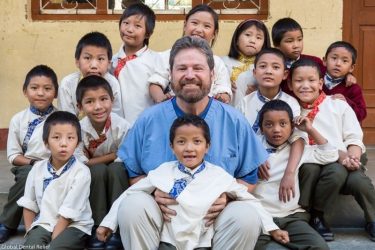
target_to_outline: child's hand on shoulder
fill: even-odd
[[[279,229],[271,231],[270,232],[270,233],[273,239],[278,242],[282,244],[286,244],[289,243],[289,236],[287,231]]]
[[[214,96],[216,97],[213,98],[217,99],[217,100],[227,104],[229,103],[231,98],[230,98],[229,94],[225,93],[220,93]]]
[[[338,99],[346,102],[346,99],[344,95],[340,94],[334,94],[333,96],[332,94],[332,99]]]
[[[350,87],[352,85],[357,83],[357,80],[353,74],[349,73],[350,74],[347,74],[345,78],[346,86],[346,87]]]
[[[246,95],[248,95],[257,90],[257,86],[254,84],[248,84],[247,90],[246,91]]]
[[[298,116],[294,118],[294,125],[300,130],[308,133],[310,131],[313,129],[311,120],[308,117],[304,116]]]
[[[107,239],[111,236],[112,232],[113,231],[109,228],[103,226],[99,226],[96,231],[96,235],[98,239],[99,240],[104,242],[108,240]]]

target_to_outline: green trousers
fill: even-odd
[[[304,164],[300,169],[299,175],[301,195],[299,202],[300,205],[305,208],[313,208],[316,210],[323,212],[329,212],[336,200],[340,194],[348,195],[352,195],[363,210],[367,222],[375,222],[375,190],[370,178],[365,173],[365,168],[363,167],[355,171],[348,171],[345,167],[338,163],[333,163],[323,166],[312,164]],[[361,162],[364,167],[367,162],[367,158],[365,154],[361,158]]]
[[[129,186],[129,179],[125,167],[122,162],[114,162],[108,165],[104,164],[97,164],[90,167],[91,177],[90,194],[89,198],[92,211],[92,216],[94,221],[94,225],[98,226],[104,218],[109,211],[113,203]]]
[[[27,165],[23,166],[17,166],[12,168],[11,171],[15,177],[15,184],[10,188],[7,202],[4,207],[1,215],[0,216],[0,223],[3,224],[9,228],[13,229],[17,229],[22,217],[23,213],[23,208],[18,206],[16,202],[23,196],[26,182],[28,174],[32,167],[31,165]]]
[[[293,249],[309,249],[324,250],[329,248],[325,241],[313,228],[309,226],[308,222],[310,218],[309,213],[296,213],[285,217],[280,218],[276,217],[272,220],[278,225],[280,229],[288,231],[290,240],[290,242],[284,245],[286,248]],[[270,235],[261,234],[258,239],[258,240],[254,249],[257,250],[263,250],[267,248],[267,245],[272,239]]]
[[[30,230],[27,234],[25,243],[23,245],[23,249],[38,249],[61,250],[81,250],[85,248],[86,242],[89,236],[77,228],[71,227],[67,228],[53,240],[51,239],[52,233],[40,226],[37,226]]]

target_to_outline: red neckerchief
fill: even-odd
[[[118,76],[121,70],[126,64],[129,61],[136,58],[137,57],[134,53],[134,55],[127,56],[124,58],[119,58],[118,61],[117,65],[114,71],[114,74],[117,79],[118,77]]]
[[[319,105],[323,102],[326,97],[326,94],[322,91],[317,99],[311,104],[301,103],[302,108],[307,109],[311,109],[311,110],[306,116],[313,122],[316,116],[319,111]],[[316,144],[314,140],[309,136],[309,145],[313,145]]]
[[[94,154],[96,149],[107,139],[106,134],[110,128],[111,126],[111,120],[110,115],[107,119],[107,120],[104,127],[104,132],[101,134],[100,134],[98,139],[95,139],[89,140],[89,143],[88,150],[89,151],[91,158]]]

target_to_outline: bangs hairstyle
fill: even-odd
[[[198,12],[205,12],[209,13],[212,17],[214,22],[214,34],[215,34],[213,39],[211,42],[210,46],[213,47],[218,35],[219,29],[219,24],[218,20],[219,18],[217,13],[209,6],[205,4],[199,4],[195,6],[194,6],[188,13],[185,18],[185,25],[191,16]],[[185,35],[184,33],[183,36]]]
[[[171,72],[173,70],[174,60],[176,56],[181,50],[188,49],[195,49],[199,50],[202,54],[206,56],[207,62],[208,65],[210,70],[214,70],[214,60],[213,53],[210,46],[209,45],[206,40],[198,38],[187,36],[186,36],[177,40],[172,47],[170,54],[169,63]]]
[[[293,117],[293,113],[291,108],[287,102],[277,99],[276,100],[272,100],[268,102],[265,103],[259,112],[259,123],[262,130],[262,126],[264,118],[265,113],[269,112],[270,111],[283,111],[287,112],[289,120],[291,123],[292,125]]]
[[[110,85],[106,79],[100,76],[94,75],[90,75],[80,80],[77,87],[76,92],[76,99],[78,104],[82,105],[82,100],[84,96],[85,93],[89,90],[96,90],[100,88],[104,89],[109,95],[112,101],[114,100],[114,97],[112,89]]]
[[[233,34],[229,51],[228,56],[232,58],[238,59],[240,55],[240,51],[238,47],[238,41],[239,37],[244,31],[253,26],[255,26],[257,30],[262,31],[264,36],[264,42],[262,48],[263,49],[272,47],[271,46],[271,45],[269,33],[267,28],[264,23],[258,20],[254,19],[249,19],[240,23],[237,27]]]
[[[106,36],[102,33],[98,32],[94,31],[96,32],[91,32],[84,35],[79,41],[76,47],[75,54],[75,60],[79,60],[83,48],[87,46],[93,46],[106,49],[108,58],[110,61],[112,58],[112,47],[110,42]]]
[[[289,70],[289,76],[288,76],[291,81],[293,76],[293,75],[296,69],[300,67],[310,67],[314,68],[317,72],[319,76],[319,78],[321,78],[323,77],[321,72],[319,64],[312,60],[307,58],[303,58],[296,61],[296,62],[292,64],[291,68]]]
[[[55,93],[54,97],[56,98],[58,94],[58,82],[56,74],[51,68],[45,65],[38,65],[34,67],[26,74],[25,80],[23,86],[23,92],[25,92],[26,91],[29,84],[30,84],[31,78],[38,76],[42,76],[46,77],[50,79],[54,87]]]
[[[65,111],[55,111],[49,116],[48,117],[45,122],[43,128],[43,134],[42,136],[44,143],[48,143],[48,139],[51,129],[51,127],[56,125],[59,124],[69,124],[73,126],[76,130],[77,133],[78,143],[82,141],[81,133],[81,129],[79,121],[77,117],[73,114],[69,112]]]
[[[281,59],[285,70],[286,68],[286,59],[284,55],[279,49],[275,48],[264,48],[266,49],[262,49],[256,56],[254,62],[254,68],[258,67],[257,66],[257,64],[261,57],[266,54],[271,54],[275,55]]]
[[[141,17],[145,18],[145,22],[146,32],[144,41],[144,45],[148,45],[149,43],[149,39],[153,33],[155,25],[155,21],[156,17],[154,11],[148,6],[142,3],[134,3],[125,9],[119,21],[119,26],[120,28],[122,22],[129,17],[136,15],[140,15]]]
[[[356,63],[357,53],[357,51],[352,44],[349,43],[344,41],[337,41],[333,43],[332,43],[328,48],[325,54],[325,58],[327,59],[329,53],[335,48],[345,48],[350,54],[351,52],[352,60],[352,65]]]
[[[170,129],[170,137],[169,135],[170,144],[173,144],[173,141],[175,137],[177,128],[178,128],[185,125],[191,125],[202,129],[203,133],[203,135],[208,145],[211,141],[210,135],[210,131],[208,126],[205,120],[202,118],[196,115],[191,114],[187,114],[180,117],[176,118],[173,123]]]
[[[286,32],[298,30],[301,32],[301,33],[303,37],[303,33],[302,28],[298,22],[291,18],[283,18],[281,19],[280,19],[273,25],[272,30],[272,37],[273,45],[276,46],[280,46],[281,41],[284,36]]]

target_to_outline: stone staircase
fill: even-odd
[[[353,198],[349,196],[341,196],[337,203],[334,206],[333,212],[329,215],[328,220],[333,227],[333,231],[335,232],[335,241],[327,243],[330,248],[336,250],[349,250],[353,249],[364,250],[375,250],[375,243],[369,240],[363,228],[365,223],[362,210],[359,207]],[[0,203],[1,211],[4,204],[6,202],[8,189],[13,184],[13,176],[10,171],[11,167],[7,161],[5,151],[0,151]],[[25,232],[24,227],[20,225],[17,235],[12,237],[6,244],[0,244],[0,249],[20,249],[23,242],[23,236]],[[367,166],[368,169],[367,174],[373,181],[375,184],[375,147],[367,147],[369,160]],[[275,243],[270,243],[267,249],[272,250],[280,250],[285,248]]]

